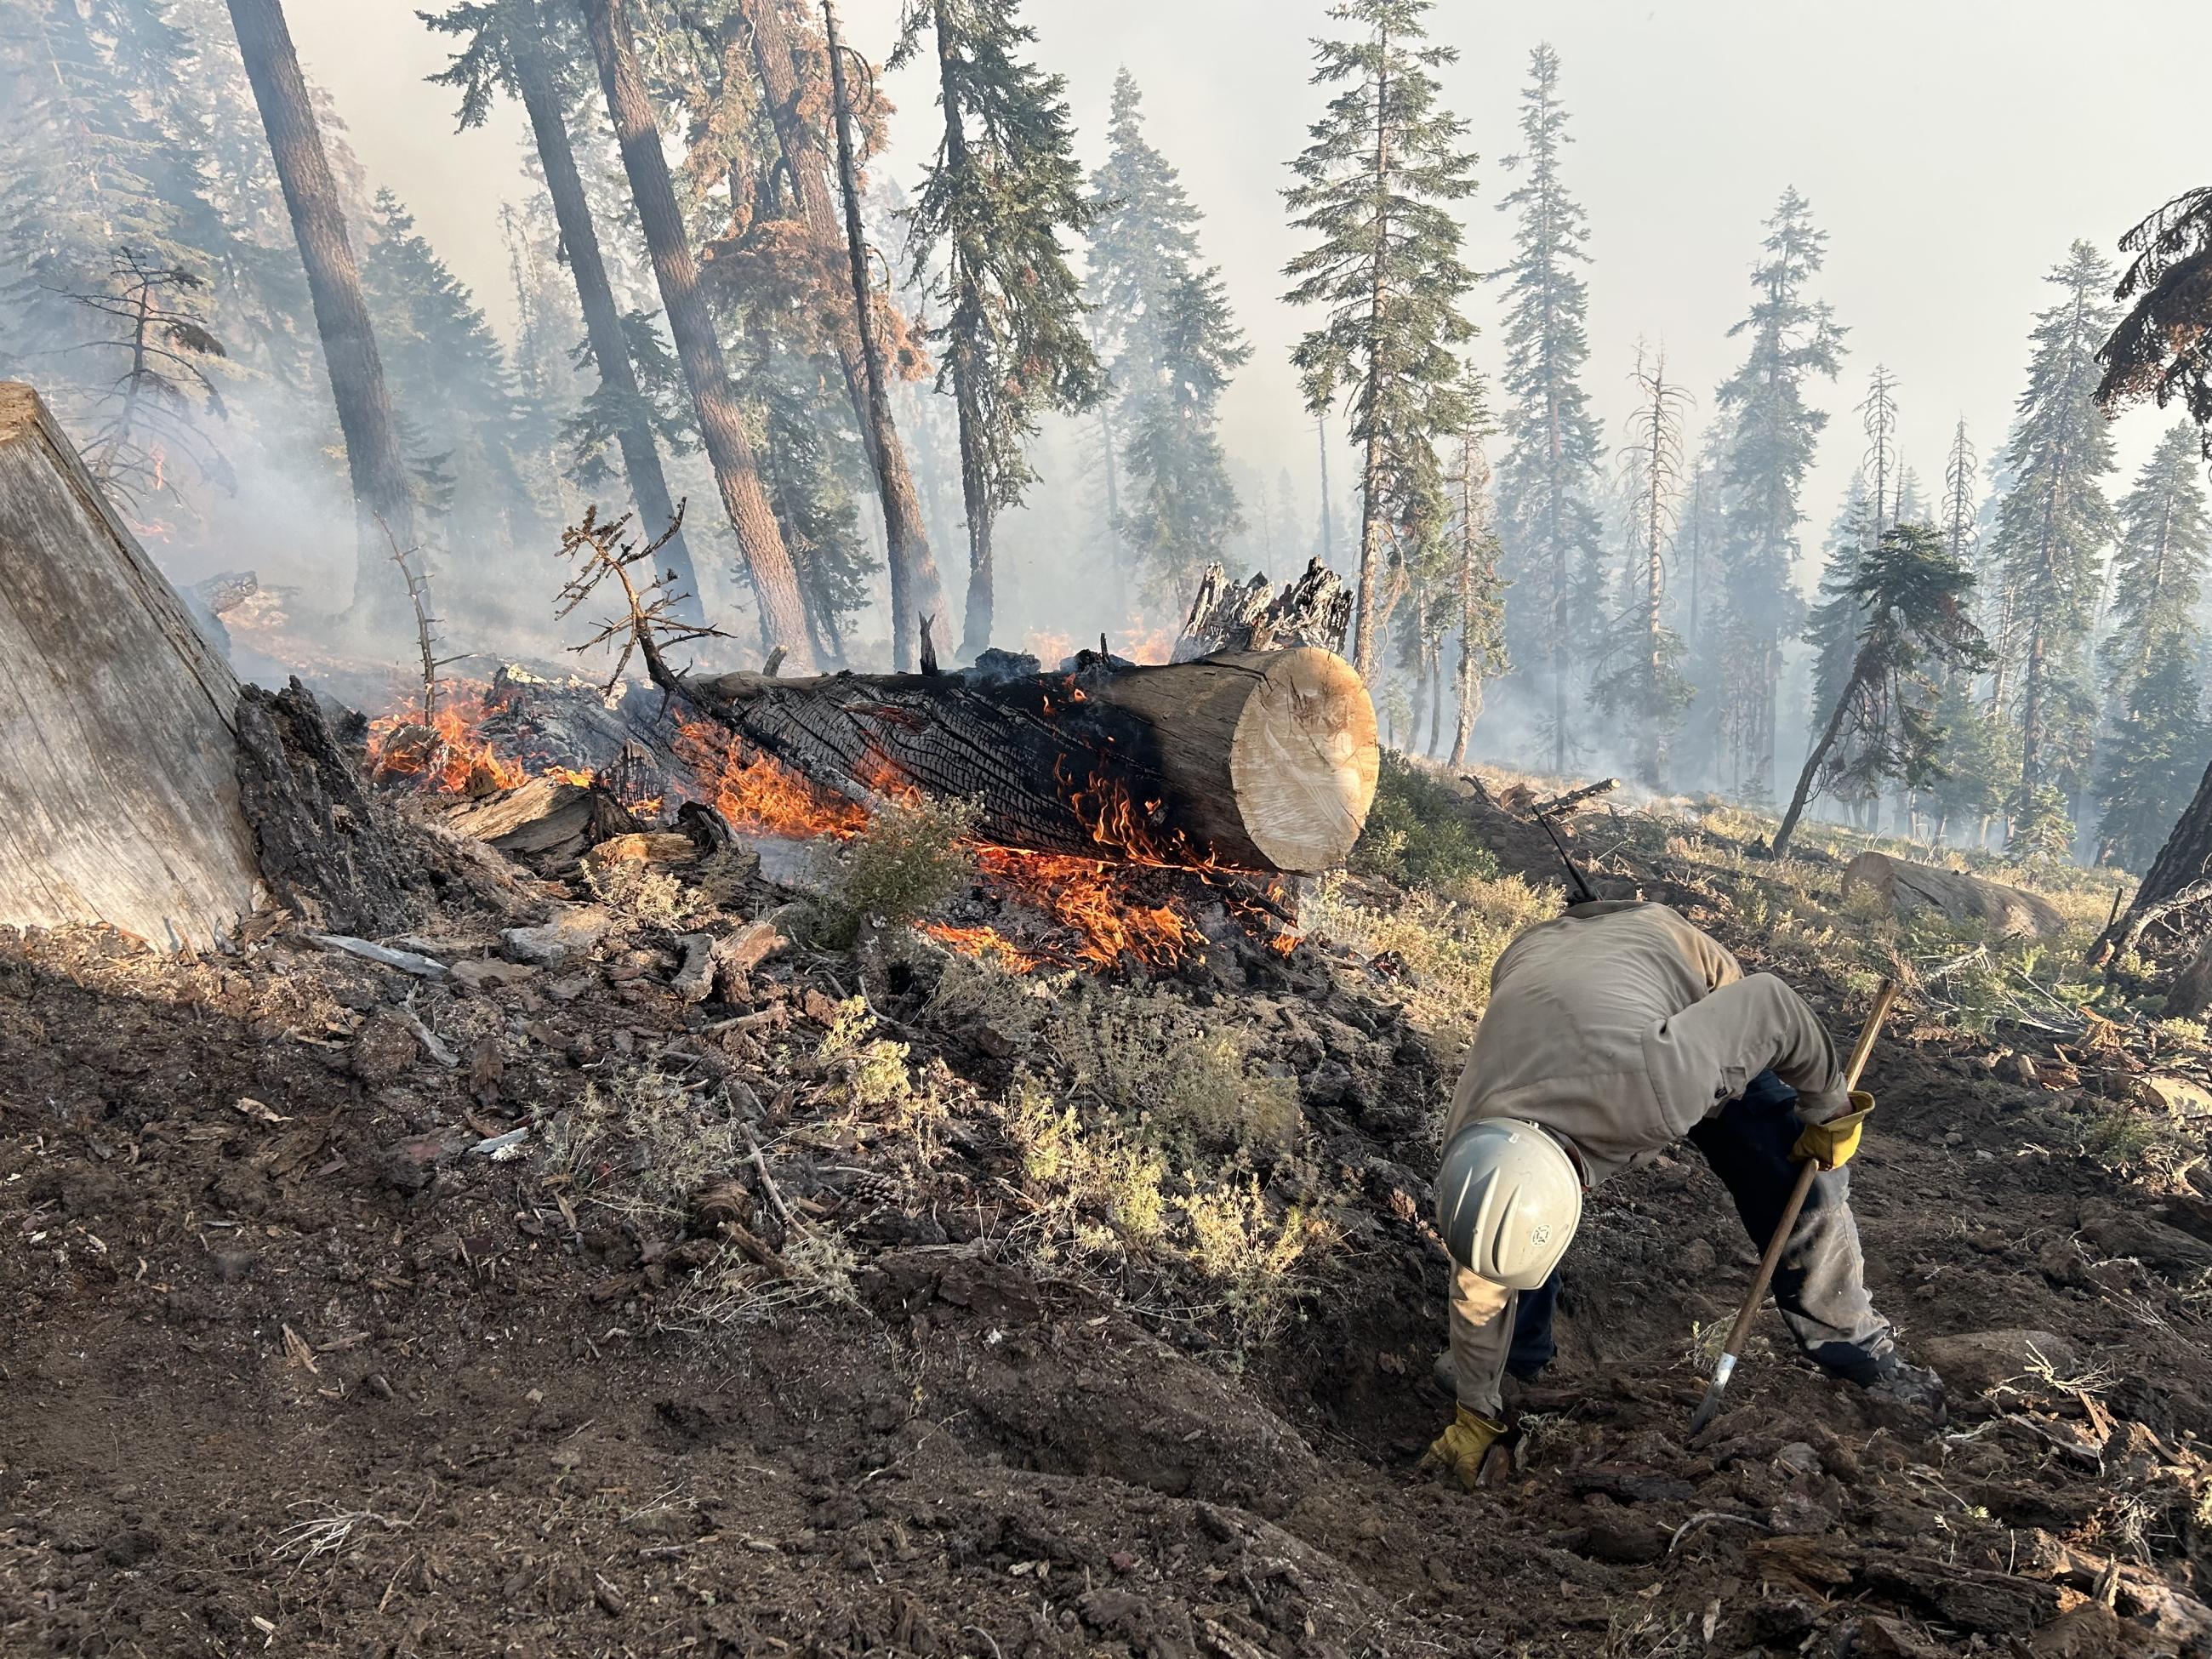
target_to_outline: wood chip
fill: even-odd
[[[311,1347],[288,1322],[282,1327],[283,1339],[291,1364],[303,1368],[310,1373],[319,1374],[319,1369]]]

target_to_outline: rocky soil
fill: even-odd
[[[1753,1257],[1721,1188],[1690,1152],[1604,1189],[1568,1265],[1559,1364],[1525,1398],[1513,1465],[1474,1497],[1417,1468],[1449,1408],[1429,1381],[1443,1328],[1442,1258],[1423,1226],[1435,1121],[1453,1066],[1409,1016],[1404,970],[1310,938],[1289,953],[1224,948],[1154,986],[988,974],[925,939],[867,933],[849,954],[791,945],[791,896],[741,866],[665,913],[592,895],[423,839],[411,971],[323,945],[281,913],[255,919],[235,955],[173,962],[92,935],[0,940],[0,1650],[20,1655],[979,1655],[1734,1654],[2102,1656],[2207,1651],[2212,1566],[2212,1217],[2199,1164],[2097,1156],[2053,1122],[2149,1112],[2124,1054],[2099,1060],[2025,1029],[1969,1038],[1909,994],[1868,1076],[1883,1106],[1856,1186],[1876,1299],[1953,1384],[1949,1423],[1885,1414],[1779,1349],[1771,1315],[1711,1431],[1686,1446],[1705,1337],[1725,1324]],[[1089,998],[1138,998],[1161,1033],[1226,1029],[1295,1108],[1272,1153],[1207,1152],[1217,1206],[1249,1175],[1244,1270],[1110,1241],[1112,1200],[1059,1185],[1024,1079],[1063,1076],[1050,1017]],[[1693,868],[1620,854],[1608,885],[1677,902],[1758,965],[1764,935]],[[1547,880],[1548,847],[1472,802],[1467,810],[1506,865]],[[1837,1032],[1856,1028],[1862,990],[1790,964]],[[2202,1150],[2185,1096],[2157,1133]],[[1165,1171],[1170,1206],[1201,1158]]]

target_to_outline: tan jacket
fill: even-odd
[[[1769,1068],[1799,1092],[1798,1115],[1820,1122],[1849,1109],[1840,1069],[1825,1030],[1798,995],[1773,975],[1745,975],[1733,955],[1668,907],[1650,902],[1602,902],[1574,906],[1561,918],[1529,928],[1509,946],[1492,970],[1491,999],[1455,1092],[1444,1138],[1478,1118],[1510,1115],[1550,1128],[1576,1154],[1589,1188],[1654,1158]],[[1513,1293],[1463,1271],[1456,1274],[1451,1298],[1452,1346],[1462,1402],[1492,1419],[1500,1416],[1499,1388],[1512,1328]]]

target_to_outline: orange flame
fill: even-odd
[[[678,754],[695,769],[719,810],[735,830],[791,839],[810,839],[819,836],[847,840],[866,827],[867,813],[859,805],[820,787],[769,757],[743,750],[714,726],[706,722],[683,722],[676,744]]]
[[[988,926],[959,927],[940,922],[924,923],[920,931],[963,955],[980,960],[994,957],[1011,971],[1025,974],[1047,962],[1047,957],[1018,948],[996,929]]]
[[[453,689],[427,728],[410,711],[383,716],[370,723],[369,750],[373,775],[380,779],[419,777],[442,792],[456,793],[514,787],[526,781],[527,774],[520,763],[500,757],[476,730],[486,714],[484,686],[471,684]]]
[[[1185,913],[1172,904],[1148,905],[1137,901],[1129,890],[1125,872],[1102,861],[984,845],[977,848],[978,867],[994,884],[1048,914],[1081,936],[1077,957],[1097,968],[1115,967],[1126,951],[1148,968],[1174,967],[1203,945],[1205,937]]]

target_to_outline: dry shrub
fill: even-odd
[[[1249,1037],[1237,1029],[1209,1024],[1202,1011],[1164,992],[1131,993],[1091,987],[1090,994],[1062,1005],[1048,1036],[1052,1047],[1070,1073],[1072,1086],[1117,1113],[1143,1122],[1163,1144],[1188,1151],[1244,1152],[1261,1158],[1280,1152],[1293,1141],[1304,1123],[1294,1079],[1261,1073],[1251,1060]]]
[[[1110,1123],[1086,1130],[1073,1108],[1061,1106],[1034,1075],[1024,1071],[1018,1075],[1005,1112],[1004,1131],[1020,1155],[1025,1187],[1047,1218],[1048,1232],[1063,1232],[1082,1249],[1098,1250],[1121,1245],[1141,1250],[1152,1245],[1161,1235],[1165,1211],[1163,1185],[1167,1168],[1159,1156],[1124,1129]]]
[[[688,931],[715,913],[715,905],[701,889],[688,886],[669,871],[643,860],[626,860],[596,868],[586,863],[582,869],[582,880],[592,897],[605,907],[642,926],[673,931]]]
[[[1178,1201],[1192,1232],[1188,1259],[1200,1275],[1219,1291],[1240,1351],[1271,1343],[1288,1329],[1312,1259],[1339,1241],[1338,1229],[1292,1205],[1273,1217],[1255,1179],[1241,1183],[1232,1181],[1198,1190]]]
[[[635,1219],[680,1218],[686,1213],[690,1195],[710,1181],[732,1171],[750,1158],[745,1132],[726,1096],[719,1091],[690,1091],[652,1066],[620,1071],[605,1082],[589,1084],[580,1101],[551,1120],[543,1134],[546,1179],[578,1198]]]

